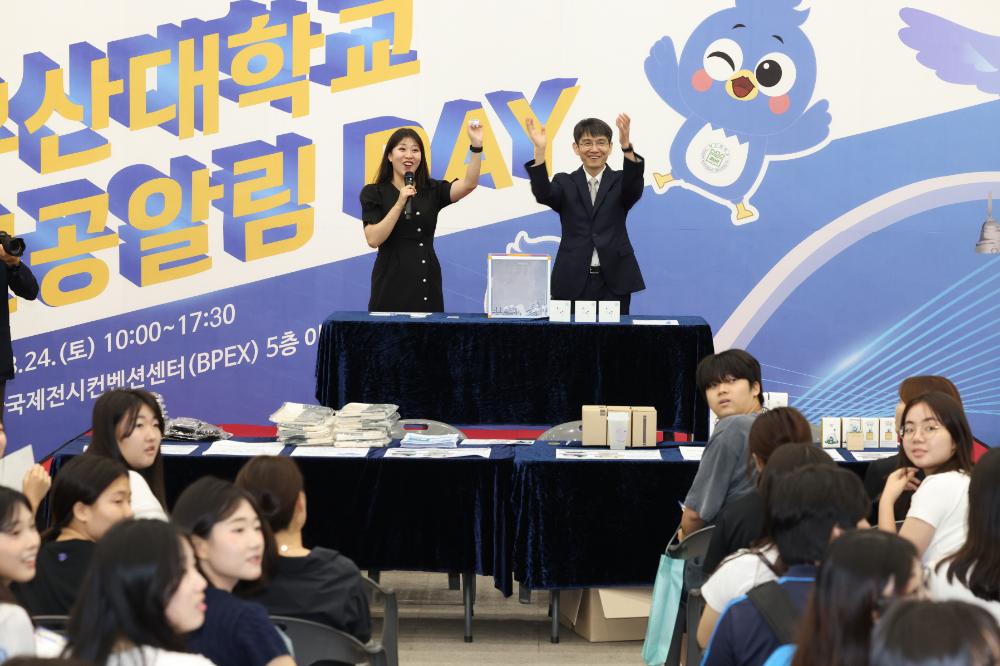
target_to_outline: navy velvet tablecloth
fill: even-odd
[[[361,569],[471,572],[494,577],[496,587],[507,596],[512,592],[510,553],[512,533],[510,502],[514,446],[493,446],[490,458],[430,459],[384,459],[385,449],[372,449],[366,458],[296,458],[304,477],[309,516],[303,533],[307,546],[331,547],[349,556]],[[164,455],[164,464],[168,506],[172,504],[188,484],[206,474],[233,480],[247,458],[230,456],[202,456],[208,444],[200,444],[198,450],[187,456]],[[53,459],[53,475],[68,456],[81,454],[90,437],[81,437],[68,445]],[[283,454],[288,455],[294,447],[285,447]]]
[[[520,449],[515,453],[512,510],[515,529],[513,558],[515,578],[531,589],[542,589],[650,585],[654,580],[659,559],[680,519],[680,501],[684,498],[697,470],[697,462],[685,462],[676,448],[660,449],[661,461],[593,460],[556,460],[556,446],[538,442],[531,446]]]
[[[321,404],[337,408],[348,402],[398,403],[402,418],[429,418],[455,424],[555,424],[579,419],[582,404],[649,405],[657,407],[658,428],[694,434],[694,440],[707,440],[708,408],[695,386],[695,370],[700,359],[713,352],[712,331],[701,317],[673,317],[678,325],[634,325],[633,321],[648,317],[623,317],[620,324],[553,323],[546,320],[499,320],[480,315],[381,316],[352,312],[332,314],[323,324],[319,341],[316,371],[316,397]]]
[[[676,444],[659,448],[660,460],[649,461],[556,459],[557,446],[537,441],[532,447],[521,447],[515,452],[512,506],[514,529],[512,558],[515,579],[532,589],[547,589],[652,585],[659,560],[680,521],[681,507],[699,463],[684,460]],[[863,477],[869,463],[855,458],[849,451],[838,449],[842,465]]]
[[[534,590],[652,584],[659,558],[679,522],[680,506],[697,469],[697,463],[684,461],[674,444],[659,449],[660,461],[594,460],[556,460],[557,446],[538,441],[529,446],[493,446],[490,458],[436,459],[384,459],[385,449],[372,449],[366,458],[297,458],[305,479],[309,513],[304,535],[307,545],[335,548],[353,559],[362,569],[438,571],[470,571],[493,577],[497,588],[509,596],[515,578]],[[208,444],[201,444],[193,454],[163,456],[169,507],[188,484],[206,474],[233,480],[246,458],[202,455]],[[80,454],[89,438],[79,437],[53,456],[53,475],[69,456]],[[839,450],[846,464],[863,476],[867,463],[857,461],[850,452]]]

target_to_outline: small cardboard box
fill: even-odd
[[[769,410],[788,406],[788,401],[789,397],[787,392],[764,392],[762,395],[762,404],[764,408]]]
[[[838,417],[822,417],[821,422],[821,443],[824,448],[839,448],[841,445],[841,419]]]
[[[607,442],[607,419],[608,407],[601,405],[585,405],[582,409],[582,446],[604,446]]]
[[[846,444],[845,448],[852,451],[859,451],[864,449],[865,445],[863,433],[859,432],[848,432],[846,439]]]
[[[553,322],[571,322],[571,317],[572,303],[568,300],[551,300],[549,303],[549,319]]]
[[[898,446],[898,437],[895,422],[895,418],[879,418],[880,432],[880,447],[885,448],[892,448]]]
[[[858,433],[862,432],[861,418],[855,417],[842,417],[841,432],[841,444],[846,448],[848,439],[848,434],[853,432]]]
[[[631,445],[634,447],[656,447],[657,423],[657,412],[655,407],[643,406],[632,407],[632,434]]]
[[[560,594],[560,622],[591,642],[644,640],[652,599],[652,589],[648,588],[630,588],[563,590]]]
[[[599,301],[598,306],[598,321],[604,323],[620,323],[620,307],[621,305],[619,301]]]
[[[609,448],[613,450],[624,450],[631,442],[631,414],[617,410],[613,411],[609,410],[607,423],[608,425],[608,432],[607,439]]]
[[[631,406],[608,406],[607,411],[609,416],[615,412],[625,413],[628,417],[627,424],[627,428],[625,440],[627,446],[631,441],[632,437],[631,420],[631,414],[632,410]],[[611,440],[608,440],[606,435],[606,440],[609,444]]]
[[[863,447],[867,449],[878,448],[880,440],[880,424],[878,418],[862,418],[862,430],[864,441]]]
[[[575,311],[574,322],[597,323],[597,301],[575,301]]]

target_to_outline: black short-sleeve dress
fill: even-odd
[[[441,270],[433,245],[439,210],[451,203],[451,182],[431,179],[413,198],[413,216],[408,221],[402,213],[391,234],[379,247],[371,278],[369,311],[444,312]],[[395,204],[399,196],[399,190],[390,182],[366,185],[361,192],[362,220],[365,225],[378,223]]]

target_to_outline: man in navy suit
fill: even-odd
[[[619,172],[606,165],[612,149],[612,129],[606,122],[595,118],[584,119],[575,126],[573,149],[582,162],[581,168],[569,174],[559,173],[549,180],[545,159],[547,140],[544,128],[527,119],[526,128],[535,147],[534,160],[525,165],[529,175],[533,194],[538,202],[548,206],[559,214],[562,234],[551,278],[551,296],[558,300],[618,300],[621,304],[621,314],[628,314],[632,293],[646,288],[626,228],[626,214],[642,195],[644,161],[634,150],[629,138],[630,118],[623,113],[616,118],[621,147],[625,157],[623,169]]]

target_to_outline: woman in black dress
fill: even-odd
[[[379,249],[372,273],[369,311],[443,312],[444,308],[440,265],[433,248],[438,212],[446,206],[464,197],[477,187],[481,167],[483,130],[477,121],[472,121],[468,128],[471,153],[464,178],[450,182],[430,179],[424,158],[424,145],[419,135],[411,128],[400,128],[389,137],[375,182],[365,186],[360,193],[365,236],[369,246]],[[405,176],[408,172],[413,175],[412,184],[406,184]]]

